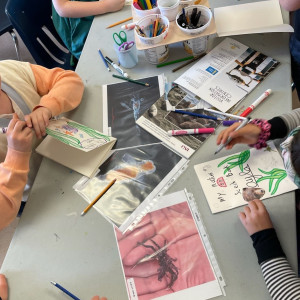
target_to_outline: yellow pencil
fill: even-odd
[[[125,19],[110,25],[107,27],[105,28],[110,28],[116,26],[120,24],[128,21],[132,19],[132,17],[128,17],[130,18]]]
[[[81,216],[84,216],[91,207],[105,194],[108,190],[116,181],[116,179],[113,179],[95,199],[85,208],[81,214]]]
[[[152,9],[152,6],[150,0],[145,0],[147,5],[148,9]]]

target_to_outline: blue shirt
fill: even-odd
[[[86,39],[92,23],[94,16],[85,17],[81,18],[70,18],[60,17],[52,4],[52,17],[54,25],[58,33],[65,45],[74,56],[79,59]],[[99,0],[85,0],[85,2],[90,1],[90,2]]]

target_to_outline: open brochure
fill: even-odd
[[[65,118],[63,118],[56,120],[51,120],[49,125],[46,130],[47,136],[36,149],[36,152],[88,177],[94,176],[100,166],[108,157],[112,148],[116,141],[116,138],[103,134],[98,131],[86,126]]]
[[[271,141],[266,149],[257,150],[253,148],[245,150],[241,152],[196,165],[194,167],[212,213],[216,213],[234,208],[240,206],[245,205],[250,201],[256,199],[264,199],[272,197],[297,189],[297,187],[288,176],[283,164],[283,160],[272,142]]]
[[[129,82],[122,82],[103,86],[103,132],[114,135],[118,140],[111,156],[101,167],[97,175],[89,180],[83,178],[73,187],[86,201],[91,202],[111,180],[116,179],[115,183],[109,192],[111,196],[102,198],[93,206],[97,211],[122,232],[132,229],[152,207],[169,187],[187,167],[188,160],[172,150],[152,135],[138,126],[135,121],[163,94],[163,76],[155,76],[139,80],[149,83],[149,87],[142,86]]]
[[[204,300],[223,295],[223,290],[225,283],[213,252],[212,248],[193,198],[185,189],[162,197],[157,205],[147,214],[133,231],[123,234],[115,229],[117,242],[127,288],[128,298],[132,300],[169,299],[195,299]]]
[[[223,112],[227,111],[240,101],[268,76],[279,65],[278,61],[239,42],[230,38],[223,39],[223,41],[178,78],[175,82],[188,92],[199,97],[218,109]]]

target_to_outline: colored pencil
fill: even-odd
[[[116,179],[112,180],[104,189],[105,190],[102,190],[100,194],[87,206],[81,214],[81,216],[84,216],[95,203],[105,194],[116,181]]]
[[[187,62],[185,62],[185,63],[181,65],[176,68],[173,69],[172,72],[175,72],[188,65],[196,61],[206,55],[205,51],[204,53],[200,55],[195,57],[191,60]]]
[[[145,83],[140,81],[135,80],[121,76],[113,74],[112,75],[113,77],[128,81],[134,83],[145,86],[149,87],[150,85],[149,83]]]
[[[133,17],[129,17],[129,18],[122,20],[110,25],[107,27],[105,28],[110,28],[118,25],[133,19]]]
[[[80,300],[80,299],[67,290],[59,284],[53,281],[51,281],[51,285],[52,284],[59,289],[69,296],[73,299],[76,300]]]
[[[98,49],[98,51],[100,55],[100,56],[104,63],[106,67],[109,72],[111,71],[106,60],[105,59],[100,49]]]
[[[172,61],[159,64],[156,65],[157,68],[165,66],[172,64],[173,64],[184,61],[194,59],[194,56],[190,56],[186,57]]]

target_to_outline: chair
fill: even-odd
[[[0,0],[0,36],[7,32],[10,34],[12,38],[14,43],[17,56],[18,60],[20,60],[19,48],[18,43],[17,37],[14,31],[13,30],[13,26],[5,13],[5,8],[7,1],[8,0]]]
[[[37,64],[41,65],[48,68],[60,67],[66,69],[74,69],[70,64],[71,54],[68,49],[67,50],[56,31],[51,18],[52,12],[51,0],[8,0],[5,11],[14,28],[18,33]]]

